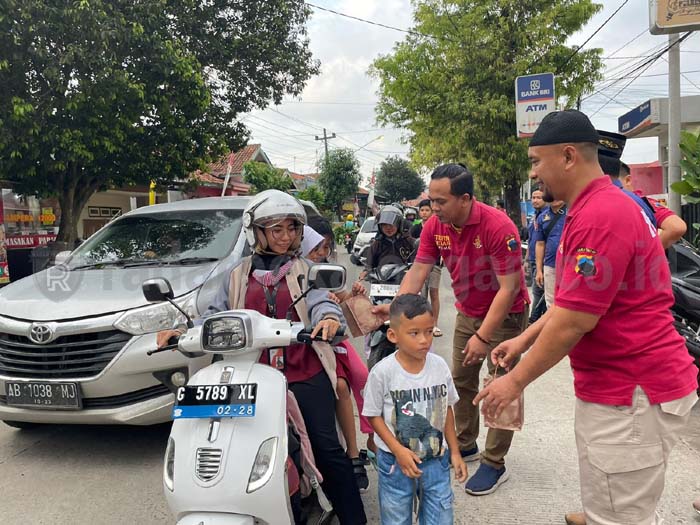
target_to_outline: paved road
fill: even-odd
[[[173,522],[162,496],[161,479],[162,457],[168,433],[168,425],[149,428],[131,427],[86,427],[52,426],[29,431],[18,431],[0,424],[0,524],[5,525],[50,524],[54,525],[135,524],[164,524]],[[526,400],[526,426],[516,436],[508,460],[512,478],[492,495],[476,498],[467,495],[455,484],[456,523],[475,525],[511,524],[543,525],[563,523],[562,513],[580,506],[573,426],[573,393],[571,372],[566,361],[529,387]],[[700,407],[696,407],[691,423],[671,457],[667,478],[667,487],[659,509],[667,524],[700,524],[700,516],[693,513],[689,503],[700,493]],[[455,311],[447,277],[443,274],[441,327],[447,336],[435,340],[435,352],[447,358],[450,354]],[[373,486],[364,499],[370,523],[378,523],[376,475],[370,472]],[[346,263],[347,257],[342,255],[339,262]],[[471,473],[478,464],[469,464]]]

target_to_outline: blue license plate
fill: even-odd
[[[255,414],[255,404],[244,404],[242,405],[194,405],[174,406],[172,414],[173,419],[196,418],[241,417],[253,417]]]

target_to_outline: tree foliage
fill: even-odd
[[[379,57],[369,72],[380,81],[377,117],[379,122],[409,129],[412,161],[415,166],[433,168],[438,162],[463,161],[476,173],[476,188],[488,188],[497,193],[504,187],[508,209],[516,211],[512,217],[519,224],[519,188],[527,173],[527,142],[516,139],[514,81],[517,76],[545,72],[556,72],[556,92],[566,107],[574,105],[581,94],[591,91],[594,82],[600,79],[601,58],[599,49],[582,50],[577,53],[565,43],[569,36],[581,29],[601,7],[590,0],[494,0],[487,2],[472,0],[415,0],[415,31],[434,38],[412,34],[396,46],[391,54]]]
[[[285,94],[300,95],[306,80],[318,71],[318,64],[312,60],[304,27],[310,11],[301,0],[268,0],[261,2],[179,0],[175,1],[82,0],[56,3],[33,0],[7,0],[0,6],[0,85],[4,86],[0,103],[0,172],[14,182],[19,193],[57,196],[61,207],[60,240],[72,242],[76,235],[77,218],[90,195],[98,189],[148,183],[151,179],[163,184],[180,179],[228,149],[235,150],[247,141],[247,130],[237,118],[240,113],[281,101]]]
[[[326,157],[322,158],[319,164],[320,175],[317,182],[324,196],[324,201],[329,208],[336,210],[340,215],[343,202],[356,194],[360,180],[360,165],[353,151],[347,148],[332,149]]]
[[[680,144],[681,154],[680,167],[681,165],[681,181],[672,184],[671,189],[677,193],[684,196],[685,200],[690,203],[700,203],[700,132],[694,134],[686,131],[682,131]]]
[[[250,161],[244,164],[244,179],[246,183],[251,184],[255,193],[270,189],[276,189],[282,191],[288,191],[292,186],[292,180],[285,174],[283,169],[273,167],[261,162]]]
[[[319,187],[314,185],[300,191],[295,195],[298,199],[307,201],[312,202],[321,213],[328,210],[328,206],[326,203],[325,198],[323,193]]]
[[[394,156],[396,157],[390,157],[383,161],[376,176],[376,192],[386,197],[393,202],[399,202],[405,200],[411,200],[417,198],[425,188],[425,183],[422,177],[412,168],[407,160]]]

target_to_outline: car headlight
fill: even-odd
[[[114,328],[133,335],[140,335],[172,329],[178,325],[186,323],[186,319],[177,309],[167,302],[162,302],[125,312],[114,324]],[[198,290],[193,291],[173,301],[192,318],[198,315],[196,307],[196,297]]]
[[[204,323],[202,329],[202,346],[204,351],[217,352],[245,349],[247,343],[245,321],[240,317],[224,316],[207,319]]]
[[[163,476],[164,482],[166,486],[170,491],[174,491],[174,481],[175,447],[175,442],[173,438],[169,437],[165,454]]]
[[[251,493],[263,487],[271,478],[274,470],[273,468],[276,456],[278,437],[272,437],[263,442],[260,447],[257,454],[250,474],[247,492]]]

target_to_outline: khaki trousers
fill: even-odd
[[[551,308],[554,303],[556,271],[554,267],[544,266],[543,268],[544,288],[544,292],[545,300],[547,308]]]
[[[471,404],[480,389],[479,376],[483,362],[473,365],[463,366],[464,354],[462,353],[468,341],[481,326],[483,319],[468,317],[458,312],[453,343],[452,376],[460,398],[454,407],[457,435],[460,449],[464,451],[474,447],[479,434],[480,420],[480,408]],[[499,468],[504,465],[504,459],[510,447],[513,436],[513,431],[488,428],[485,447],[481,456],[481,461],[495,468]],[[501,342],[519,335],[527,327],[528,313],[527,307],[523,313],[509,314],[492,338],[492,348]],[[489,373],[493,375],[494,367],[488,354],[485,360]],[[507,372],[499,368],[497,375],[500,376]]]
[[[581,494],[587,525],[656,525],[656,507],[664,488],[666,466],[670,453],[678,438],[678,434],[688,421],[691,409],[697,399],[695,392],[681,399],[666,403],[651,405],[642,388],[638,386],[634,393],[632,406],[616,406],[576,401],[575,422],[576,437],[579,460]]]

